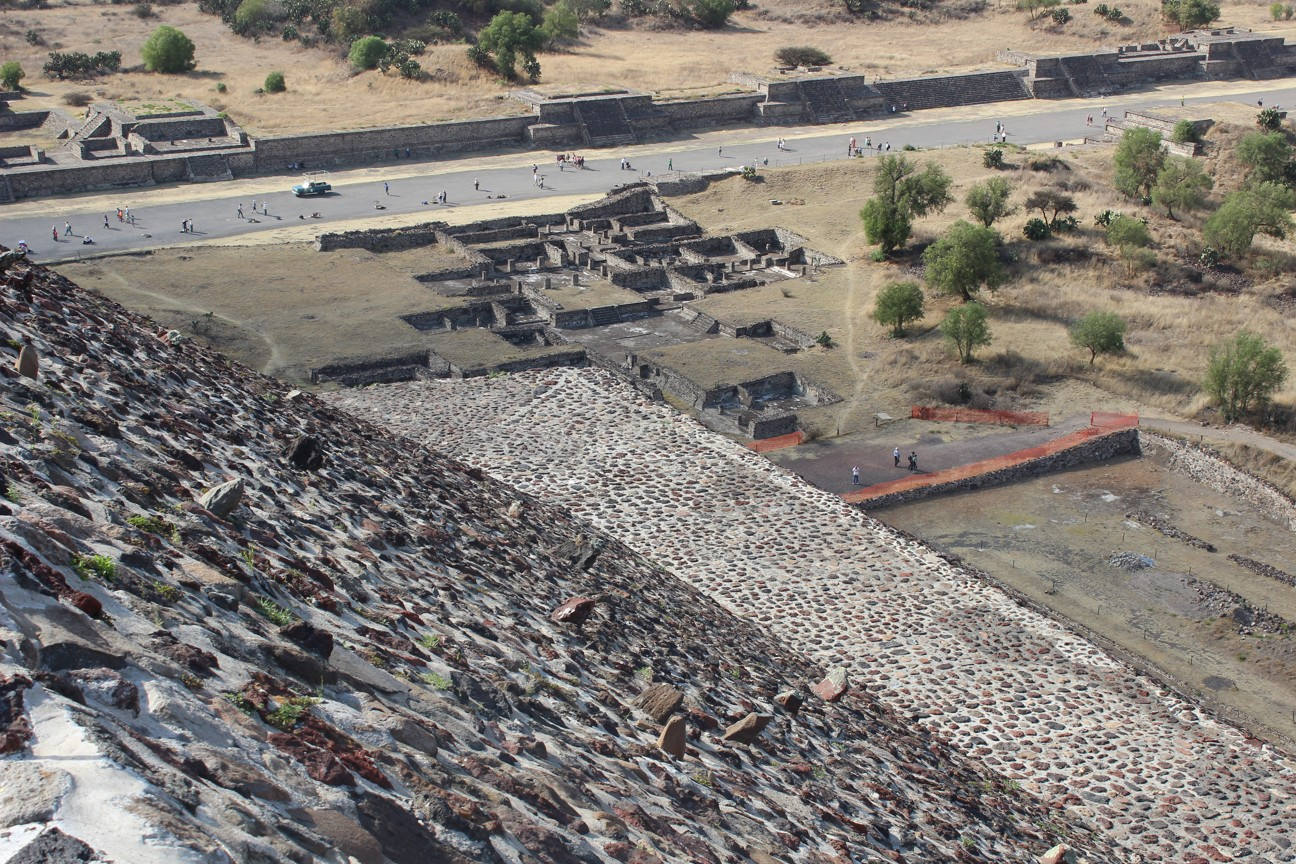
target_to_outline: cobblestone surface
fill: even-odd
[[[1292,861],[1296,816],[1296,762],[1208,717],[1201,708],[1164,691],[1058,623],[1024,608],[935,554],[665,406],[646,402],[620,380],[596,370],[559,370],[488,381],[422,382],[334,394],[332,402],[390,425],[395,431],[473,463],[520,489],[565,506],[824,664],[849,664],[853,686],[864,688],[1051,803],[1091,817],[1129,852],[1130,861]]]

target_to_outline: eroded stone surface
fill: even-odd
[[[545,500],[560,504],[668,567],[677,576],[826,665],[847,664],[857,685],[1049,802],[1095,820],[1131,854],[1146,860],[1289,860],[1293,828],[1289,803],[1296,799],[1296,768],[1289,759],[1206,716],[1201,707],[1164,691],[1065,627],[1026,609],[936,554],[663,405],[648,403],[615,377],[597,370],[553,370],[488,381],[422,382],[336,394],[330,401],[388,423],[404,434],[450,452]]]

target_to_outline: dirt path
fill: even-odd
[[[1197,437],[1202,444],[1208,439],[1213,442],[1234,443],[1244,444],[1273,454],[1283,459],[1296,463],[1296,445],[1280,441],[1244,426],[1232,425],[1226,427],[1204,426],[1197,422],[1174,420],[1165,418],[1141,417],[1139,426],[1153,431],[1165,431],[1190,438]]]

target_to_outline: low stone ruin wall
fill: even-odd
[[[1139,434],[1146,446],[1157,446],[1165,449],[1168,455],[1167,464],[1169,468],[1217,491],[1249,502],[1291,530],[1296,531],[1296,502],[1272,485],[1234,465],[1209,449],[1186,441],[1141,430]]]
[[[339,232],[329,232],[319,235],[315,245],[316,251],[330,251],[346,248],[358,248],[373,252],[389,252],[434,245],[437,241],[436,232],[447,227],[445,222],[428,222],[402,228],[385,228]]]

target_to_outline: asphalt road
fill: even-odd
[[[380,204],[385,216],[425,211],[432,220],[442,210],[504,198],[515,200],[606,191],[650,173],[657,176],[760,163],[765,167],[845,159],[852,135],[861,147],[871,137],[871,157],[876,159],[878,142],[896,152],[906,144],[928,148],[990,141],[997,121],[986,117],[994,106],[971,106],[979,118],[971,120],[934,119],[923,123],[922,112],[867,122],[786,129],[743,127],[724,133],[707,131],[705,144],[698,138],[673,139],[621,150],[577,150],[586,157],[586,170],[559,170],[552,151],[504,151],[499,154],[506,166],[482,167],[479,154],[471,154],[477,165],[459,171],[451,160],[427,161],[427,173],[408,177],[413,161],[393,160],[389,192],[374,176],[375,165],[332,173],[333,191],[328,197],[297,199],[288,189],[300,178],[285,173],[282,191],[256,201],[258,213],[253,215],[251,197],[234,197],[222,183],[193,187],[194,200],[131,208],[134,225],[119,222],[114,211],[88,210],[89,202],[68,196],[66,212],[0,219],[0,243],[10,247],[25,239],[34,260],[49,261],[108,251],[137,250],[183,242],[229,237],[296,224],[326,225],[375,215]],[[1003,117],[1009,143],[1021,145],[1080,138],[1100,130],[1102,107],[1113,117],[1127,110],[1171,103],[1181,95],[1189,103],[1223,101],[1296,105],[1296,91],[1288,80],[1240,94],[1192,96],[1195,85],[1119,95],[1101,102],[1074,100],[1040,102],[1038,111]],[[124,206],[142,190],[125,189],[120,193]],[[536,185],[528,157],[532,157],[545,186]],[[620,158],[631,153],[632,171],[620,168]],[[1005,111],[1016,112],[1029,103],[1005,103]],[[776,149],[775,138],[786,135],[786,150]],[[194,225],[191,233],[181,232],[185,219]],[[1094,127],[1086,126],[1087,113],[1094,113]],[[435,203],[444,190],[448,204]],[[65,222],[71,225],[72,236],[65,236]],[[88,234],[94,245],[82,242]]]

